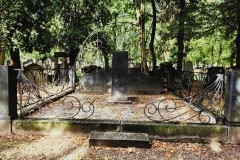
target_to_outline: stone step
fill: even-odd
[[[136,133],[118,132],[102,132],[94,131],[90,133],[89,141],[89,145],[92,146],[97,146],[116,147],[121,147],[125,148],[127,147],[146,148],[150,148],[151,146],[148,135],[147,133]]]

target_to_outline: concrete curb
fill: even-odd
[[[213,139],[219,141],[227,141],[228,137],[228,127],[224,125],[201,124],[179,124],[169,123],[143,122],[122,122],[122,127],[125,132],[142,132],[147,133],[153,137],[155,138],[162,139],[182,139],[186,138],[187,139],[189,138],[206,140]]]
[[[13,120],[12,125],[12,131],[14,134],[18,134],[22,135],[25,134],[46,135],[61,135],[82,134],[88,134],[92,131],[94,130],[101,131],[115,131],[117,128],[120,122],[118,121],[109,121],[105,120],[101,121],[95,120],[72,120],[42,119],[25,119],[23,120]]]
[[[25,119],[21,120],[12,120],[12,133],[17,134],[53,135],[60,135],[83,134],[88,134],[93,131],[100,131],[105,132],[118,131],[134,133],[148,133],[151,137],[161,139],[185,139],[189,138],[207,140],[211,140],[213,139],[219,141],[227,142],[229,138],[228,137],[228,133],[229,127],[225,125],[199,124],[184,124],[164,123],[132,121],[124,121],[102,120],[76,120],[42,119]]]

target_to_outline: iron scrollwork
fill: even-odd
[[[67,71],[62,78],[63,83],[57,79],[54,71],[34,70],[30,71],[26,71],[18,70],[18,104],[20,117],[31,118],[31,117],[38,118],[45,118],[50,115],[51,118],[75,118],[84,119],[90,117],[94,112],[94,104],[95,100],[85,100],[81,103],[77,97],[73,96],[65,96],[62,101],[60,105],[59,102],[55,102],[55,98],[60,98],[64,94],[70,93],[73,91],[71,86],[68,86],[68,76]],[[51,78],[48,78],[50,72]],[[61,83],[59,86],[55,83]],[[29,79],[29,75],[33,79]],[[27,72],[28,78],[26,75]],[[45,74],[42,73],[49,73]]]
[[[219,74],[215,77],[215,80],[210,83],[206,84],[206,87],[198,92],[190,96],[184,98],[180,98],[172,97],[162,99],[158,102],[154,103],[149,103],[145,106],[144,111],[145,116],[149,119],[153,121],[167,122],[171,121],[176,122],[184,121],[185,122],[190,122],[194,119],[197,120],[197,123],[215,123],[221,116],[221,111],[223,110],[222,103],[223,96],[224,74]]]

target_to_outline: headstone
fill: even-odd
[[[182,77],[183,75],[182,83],[183,87],[187,89],[187,88],[189,89],[191,83],[190,82],[194,80],[194,70],[193,63],[191,61],[187,61],[185,64],[183,71],[184,71]]]
[[[183,71],[188,72],[194,72],[194,70],[193,63],[191,61],[187,61],[185,64]]]
[[[18,117],[17,110],[17,71],[13,70],[13,68],[9,66],[6,66],[0,65],[0,106],[0,120],[9,119],[14,119]]]
[[[128,101],[128,52],[126,51],[117,51],[113,53],[112,68],[112,84],[111,97],[111,101],[121,102]]]
[[[54,52],[54,68],[56,71],[55,80],[55,84],[58,85],[63,85],[65,82],[66,76],[65,71],[66,73],[67,60],[68,56],[69,56],[67,52]],[[59,64],[59,59],[61,56],[62,60],[61,64]]]
[[[209,80],[211,80],[214,76],[215,78],[217,74],[225,74],[225,70],[224,67],[210,67],[209,69],[208,67],[207,75]]]
[[[25,67],[24,68],[25,75],[28,80],[35,85],[39,86],[43,84],[44,82],[43,68],[40,65],[36,64],[32,63],[34,64],[31,64]]]
[[[79,79],[81,85],[85,91],[96,92],[105,92],[106,88],[106,79],[105,74],[101,67],[92,65],[84,67],[81,70],[83,74]]]
[[[75,66],[69,66],[68,74],[69,78],[69,82],[68,87],[72,87],[70,88],[75,89]]]
[[[173,68],[173,64],[169,62],[165,62],[160,64],[160,68],[159,72],[160,76],[162,78],[163,84],[164,82],[167,86],[168,90],[174,90],[175,86],[175,69]]]
[[[217,78],[217,74],[225,74],[225,70],[224,67],[211,67],[207,69],[207,74],[206,83],[208,86],[212,84],[216,79]]]
[[[130,93],[141,93],[145,94],[152,93],[157,93],[157,94],[162,92],[162,80],[160,79],[160,75],[158,78],[157,76],[155,77],[141,73],[141,68],[129,68],[128,71],[128,89]]]

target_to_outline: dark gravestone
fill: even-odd
[[[131,93],[144,93],[142,94],[151,93],[158,93],[162,92],[162,81],[160,78],[160,77],[148,75],[141,73],[141,69],[139,68],[129,68],[128,71],[128,91]]]
[[[80,78],[79,80],[81,84],[85,91],[89,91],[93,92],[97,91],[101,92],[105,92],[106,88],[105,79],[104,71],[102,70],[97,70],[89,74],[87,74],[81,77]]]
[[[227,78],[226,85],[226,89],[225,94],[226,92],[225,99],[225,109],[224,114],[227,121],[231,123],[240,123],[240,72],[231,72],[233,73],[229,73]]]
[[[113,53],[112,68],[112,83],[111,100],[114,101],[127,101],[128,99],[128,95],[127,97],[128,91],[128,52],[126,51],[117,51]]]
[[[65,84],[66,80],[66,75],[67,77],[66,73],[67,65],[67,59],[69,55],[67,52],[54,52],[54,68],[56,71],[55,80],[56,85],[60,85],[60,86]],[[60,64],[58,63],[59,59],[60,58],[62,59],[62,63]]]
[[[207,82],[209,85],[213,83],[216,79],[217,78],[217,74],[225,74],[225,70],[224,67],[210,67],[209,69],[208,67],[207,76]]]
[[[13,119],[18,117],[17,112],[17,71],[13,70],[13,68],[9,66],[6,66],[0,65],[0,106],[0,120],[9,119]]]
[[[167,86],[168,90],[174,90],[175,86],[175,78],[176,72],[174,68],[173,69],[173,64],[169,62],[165,62],[160,64],[160,68],[159,72],[161,79],[162,77],[163,83],[165,83]]]

